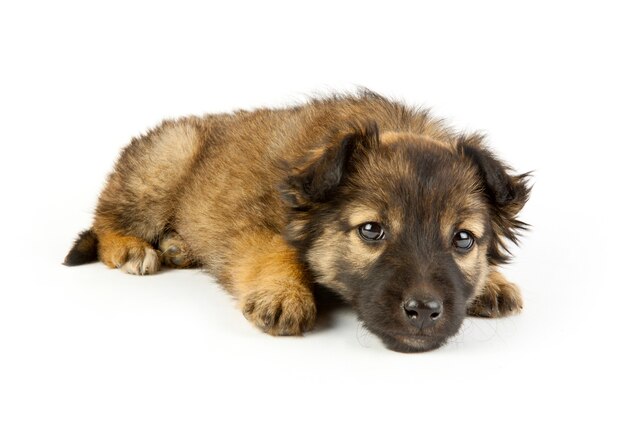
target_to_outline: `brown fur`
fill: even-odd
[[[388,190],[411,184],[416,169],[411,155],[416,152],[451,160],[454,183],[442,178],[445,188],[419,189],[420,208],[442,209],[439,214],[419,220],[420,225],[432,224],[438,236],[449,238],[462,225],[476,234],[480,245],[466,256],[452,255],[472,289],[469,314],[501,316],[522,306],[517,290],[496,271],[496,265],[506,259],[505,238],[515,240],[515,231],[523,226],[515,217],[527,197],[523,177],[512,178],[507,191],[521,190],[513,203],[500,190],[491,191],[492,158],[482,152],[482,137],[461,137],[423,111],[415,110],[366,91],[358,95],[315,100],[303,106],[272,110],[264,109],[167,121],[135,140],[123,151],[99,199],[91,232],[97,239],[98,258],[106,264],[139,274],[157,272],[159,263],[177,268],[198,264],[213,275],[237,298],[244,315],[258,327],[273,335],[297,335],[312,328],[317,310],[311,288],[314,283],[327,285],[348,300],[357,302],[355,289],[344,278],[347,265],[355,272],[353,278],[366,277],[370,269],[381,257],[390,255],[390,245],[365,244],[355,229],[364,222],[386,220],[392,233],[409,230],[414,217],[400,195],[390,196]],[[370,195],[342,201],[340,212],[312,237],[312,223],[335,209],[323,204],[342,197],[341,189],[369,188]],[[363,167],[341,174],[349,159],[362,160]],[[397,350],[420,350],[433,347],[416,342],[414,346],[402,346]],[[339,192],[330,196],[330,185],[342,183]],[[79,264],[79,259],[67,257],[66,264]],[[424,284],[421,292],[435,293]],[[397,341],[412,340],[403,335]]]

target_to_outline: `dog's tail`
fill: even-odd
[[[74,266],[94,262],[98,260],[98,238],[92,229],[82,231],[79,235],[73,246],[65,258],[63,264],[67,266]]]

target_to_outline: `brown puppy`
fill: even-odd
[[[339,294],[354,307],[365,326],[380,337],[389,348],[400,351],[422,351],[436,348],[457,332],[466,314],[497,317],[517,312],[523,306],[519,291],[498,272],[497,266],[507,260],[506,240],[516,241],[516,232],[526,226],[515,218],[528,198],[527,175],[515,176],[482,145],[482,137],[457,135],[425,113],[364,90],[355,96],[337,96],[286,109],[246,111],[166,121],[125,148],[100,197],[92,228],[81,234],[64,262],[70,266],[98,260],[132,274],[149,274],[158,271],[161,264],[176,267],[199,265],[212,274],[237,298],[244,315],[259,328],[273,335],[298,335],[313,328],[317,311],[312,289],[319,284]]]

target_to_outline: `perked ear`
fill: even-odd
[[[300,208],[307,207],[312,204],[326,201],[335,188],[340,185],[345,173],[349,169],[350,163],[357,153],[365,151],[379,144],[378,128],[375,122],[369,122],[362,124],[350,124],[342,131],[337,131],[326,138],[322,144],[311,151],[301,160],[291,167],[289,175],[281,187],[282,196],[286,203],[293,208]]]
[[[510,258],[509,252],[505,240],[508,239],[517,245],[519,232],[527,229],[529,225],[517,219],[518,214],[528,200],[531,188],[528,184],[530,173],[515,175],[510,174],[511,169],[483,145],[483,137],[479,135],[460,136],[457,142],[457,150],[467,158],[477,167],[482,183],[483,190],[490,204],[491,209],[493,230],[495,235],[489,250],[489,258],[492,264],[499,264],[507,262]]]

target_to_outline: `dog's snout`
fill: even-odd
[[[439,301],[433,299],[423,300],[418,300],[413,298],[409,298],[404,302],[403,307],[406,316],[413,325],[421,329],[427,328],[433,326],[437,320],[442,316],[443,308]]]

